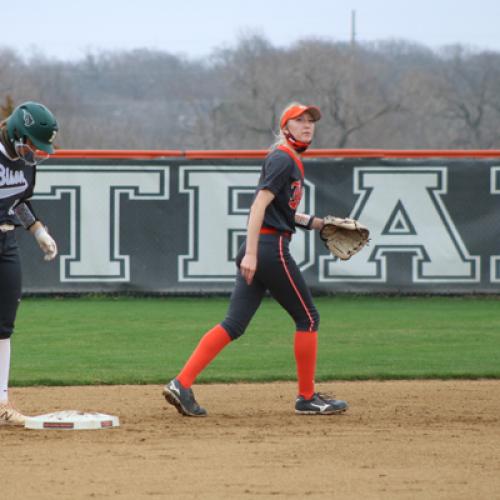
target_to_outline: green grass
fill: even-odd
[[[225,317],[228,298],[127,298],[86,297],[82,298],[30,298],[22,300],[12,350],[11,385],[133,384],[163,383],[178,372],[204,332]],[[321,314],[317,380],[395,379],[406,378],[500,378],[500,297],[370,297],[342,296],[317,298],[315,302]],[[227,347],[199,378],[198,382],[295,380],[295,368],[293,350],[294,323],[275,301],[265,300],[244,336]]]

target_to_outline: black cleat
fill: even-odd
[[[181,383],[176,379],[172,379],[163,389],[163,394],[167,402],[172,405],[175,406],[179,413],[188,416],[202,417],[208,415],[205,409],[199,406],[195,399],[191,388],[187,389],[183,387]]]
[[[339,414],[344,412],[347,410],[348,406],[347,402],[342,400],[331,399],[331,397],[320,393],[314,393],[312,398],[308,400],[301,396],[297,396],[295,407],[295,413],[302,415],[326,415]]]

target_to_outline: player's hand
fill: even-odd
[[[37,229],[34,234],[38,244],[44,253],[44,259],[47,261],[53,260],[57,255],[58,251],[56,242],[49,234],[47,230],[42,226]]]
[[[257,265],[257,257],[254,255],[245,254],[240,264],[240,271],[247,284],[250,285],[252,282],[256,271]]]

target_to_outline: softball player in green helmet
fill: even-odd
[[[34,191],[37,164],[47,158],[54,150],[53,144],[58,130],[58,124],[53,114],[42,104],[30,101],[20,104],[5,121],[0,122],[0,425],[24,425],[25,416],[13,407],[9,400],[8,391],[11,351],[10,338],[13,332],[18,307],[21,297],[21,264],[14,229],[18,226],[22,226],[34,236],[44,254],[46,260],[53,260],[57,254],[57,245],[35,213],[29,201]]]

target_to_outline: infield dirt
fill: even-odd
[[[164,402],[160,386],[110,386],[13,388],[11,395],[18,408],[31,415],[61,410],[96,411],[120,416],[121,428],[95,431],[40,431],[0,427],[2,481],[0,498],[7,500],[97,499],[101,498],[132,499],[174,498],[185,499],[317,498],[380,499],[500,499],[500,381],[409,381],[320,383],[317,389],[347,400],[351,406],[346,414],[338,416],[297,416],[293,413],[294,383],[195,385],[196,398],[209,412],[208,418],[185,418]]]

